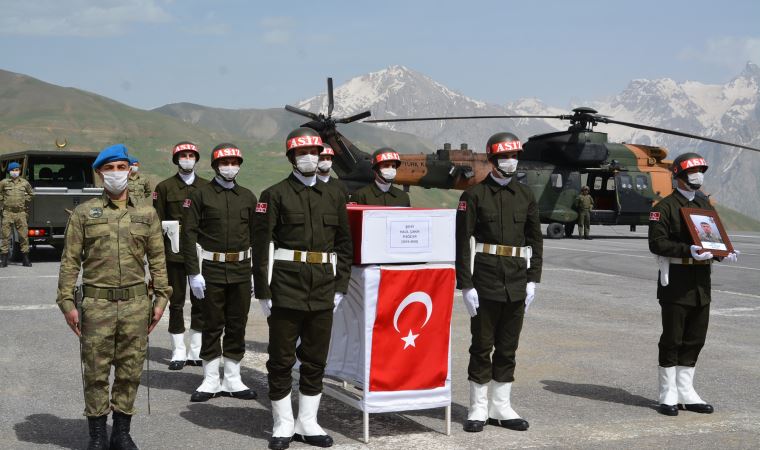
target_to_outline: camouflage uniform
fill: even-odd
[[[84,296],[80,320],[82,331],[82,359],[84,363],[85,391],[85,416],[100,417],[112,410],[128,415],[135,414],[134,404],[147,348],[147,329],[150,323],[153,309],[145,284],[145,271],[144,260],[147,255],[155,296],[155,306],[165,308],[171,292],[167,279],[161,224],[156,212],[148,202],[137,202],[130,196],[124,209],[119,208],[105,193],[102,197],[90,200],[76,207],[70,217],[65,234],[65,243],[60,266],[57,301],[59,307],[65,314],[75,308],[74,291],[81,264]],[[109,406],[109,377],[112,364],[116,368]]]
[[[128,180],[128,184],[129,196],[137,200],[144,199],[152,197],[152,189],[149,182],[139,174],[130,173]]]
[[[27,211],[33,196],[32,188],[28,181],[20,177],[0,180],[0,210],[2,210],[2,232],[0,246],[0,254],[7,254],[9,251],[9,242],[11,230],[11,226],[15,226],[19,236],[22,253],[29,253],[27,215]]]
[[[576,197],[575,206],[578,213],[578,228],[579,238],[589,238],[590,222],[590,213],[593,208],[594,204],[593,198],[587,193],[581,193]]]

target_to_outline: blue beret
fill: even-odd
[[[97,169],[107,163],[118,161],[130,161],[130,157],[128,154],[128,150],[126,146],[122,144],[116,144],[102,150],[97,157],[92,166],[93,169]]]
[[[20,167],[19,163],[15,162],[11,162],[8,166],[6,171],[10,171],[16,169],[20,169]]]
[[[136,163],[139,163],[139,160],[135,157],[130,155],[129,157],[129,161],[130,165],[132,165]]]

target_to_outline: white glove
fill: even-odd
[[[536,282],[528,282],[526,286],[525,312],[526,311],[527,312],[530,305],[533,301],[535,297]]]
[[[690,250],[693,259],[698,261],[702,261],[709,260],[713,258],[713,254],[711,252],[707,251],[703,253],[699,254],[698,251],[703,249],[701,246],[691,245]]]
[[[263,313],[265,317],[269,317],[271,315],[271,311],[272,303],[271,299],[259,299],[259,304]]]
[[[196,298],[201,299],[205,297],[204,293],[206,286],[204,277],[200,274],[190,275],[188,276],[188,280],[193,294]]]
[[[463,289],[462,293],[465,306],[470,317],[475,317],[477,314],[477,310],[479,306],[478,294],[475,288]]]
[[[741,252],[738,250],[734,250],[734,252],[728,253],[730,254],[725,257],[724,257],[723,261],[729,263],[736,263],[738,260],[738,256]]]
[[[334,308],[333,312],[336,312],[339,305],[343,299],[344,298],[344,294],[339,292],[336,292],[334,298]]]

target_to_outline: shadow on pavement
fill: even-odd
[[[544,385],[544,389],[551,392],[564,395],[586,398],[588,399],[632,406],[644,407],[654,409],[658,408],[657,402],[653,399],[633,394],[621,388],[612,387],[592,384],[570,383],[561,381],[549,380],[540,380]]]
[[[196,425],[209,429],[215,429],[227,431],[246,436],[268,440],[271,435],[272,418],[269,410],[247,406],[233,407],[225,405],[218,405],[212,404],[215,399],[211,399],[209,403],[190,404],[185,411],[178,413],[181,417]]]
[[[203,380],[202,369],[194,367],[188,367],[180,371],[151,370],[149,383],[146,371],[142,372],[141,385],[146,386],[150,385],[151,389],[170,390],[175,390],[187,394],[189,399],[189,395],[193,393]],[[191,373],[189,369],[194,370]]]
[[[87,420],[85,418],[77,419],[65,419],[49,414],[33,414],[26,417],[24,421],[14,425],[14,430],[19,441],[40,445],[55,445],[62,448],[69,449],[86,449],[89,438],[88,435]],[[110,424],[108,427],[110,436]]]

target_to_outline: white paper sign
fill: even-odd
[[[414,253],[422,253],[431,251],[430,243],[431,227],[431,218],[407,218],[405,219],[388,219],[388,234],[389,238],[387,242],[389,252]]]

